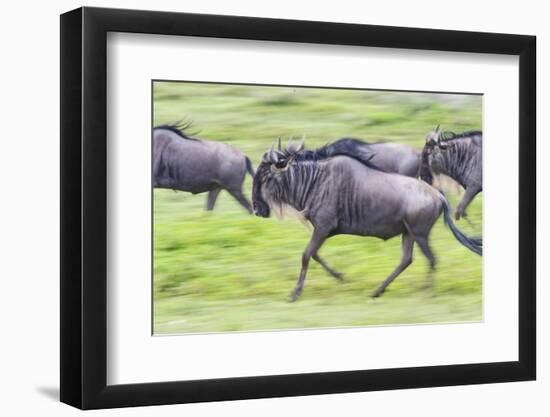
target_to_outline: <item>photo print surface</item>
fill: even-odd
[[[482,263],[482,95],[474,94],[251,85],[154,80],[152,84],[153,291],[153,335],[312,329],[381,325],[477,322],[483,320]]]

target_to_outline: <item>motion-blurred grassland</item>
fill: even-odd
[[[373,300],[368,295],[398,264],[400,257],[400,237],[388,241],[354,236],[336,236],[325,243],[320,252],[329,264],[344,274],[344,282],[340,283],[330,276],[315,262],[311,262],[303,294],[296,303],[287,303],[287,296],[294,286],[299,273],[301,256],[311,234],[297,219],[264,219],[249,215],[225,192],[221,192],[214,212],[204,212],[206,196],[156,189],[154,193],[154,334],[375,325],[390,324],[477,321],[482,318],[482,259],[457,243],[440,218],[432,232],[430,240],[438,261],[434,289],[430,292],[421,289],[428,269],[427,261],[415,247],[415,262],[393,282],[381,299]],[[478,96],[326,89],[157,82],[154,86],[154,125],[184,120],[194,122],[191,130],[197,137],[230,143],[250,157],[256,167],[265,151],[278,136],[284,138],[306,136],[306,147],[313,148],[347,135],[370,141],[386,140],[409,144],[421,150],[426,133],[440,123],[444,130],[459,131],[482,128],[482,98]],[[469,235],[482,235],[482,193],[470,206],[468,212],[472,225],[462,219],[457,225]],[[454,208],[461,196],[454,187],[446,192]],[[244,193],[250,198],[252,179],[247,175]]]

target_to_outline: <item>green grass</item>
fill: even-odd
[[[344,274],[344,282],[340,283],[330,276],[315,262],[311,262],[303,294],[296,303],[288,303],[287,298],[299,274],[301,254],[311,234],[297,219],[263,219],[248,215],[227,193],[221,192],[214,212],[204,212],[206,196],[156,189],[154,193],[154,333],[159,334],[352,326],[419,323],[479,321],[482,317],[482,260],[459,244],[439,219],[432,232],[431,243],[438,261],[433,291],[422,290],[428,268],[426,259],[415,248],[415,262],[395,280],[380,299],[374,300],[368,296],[396,266],[400,257],[400,238],[395,238],[385,242],[378,239],[352,236],[337,236],[328,240],[319,252],[330,265]],[[440,123],[444,129],[456,131],[481,128],[481,96],[467,96],[318,89],[310,89],[180,83],[156,83],[154,90],[154,125],[182,120],[192,120],[199,137],[231,143],[250,157],[255,167],[265,151],[277,137],[307,135],[306,146],[312,148],[343,136],[353,136],[369,140],[382,139],[410,144],[421,149],[426,133]],[[481,235],[482,199],[480,194],[470,206],[468,212],[473,225],[461,220],[458,226],[468,234]],[[447,195],[455,208],[460,195],[453,191]],[[244,192],[250,197],[252,179],[247,175]]]

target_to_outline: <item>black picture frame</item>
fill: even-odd
[[[531,36],[288,20],[148,11],[93,8],[84,7],[61,15],[61,320],[61,401],[82,409],[88,409],[336,393],[533,380],[536,376],[536,117],[536,38]],[[516,55],[519,59],[519,293],[519,361],[402,368],[247,377],[107,386],[107,179],[106,42],[108,32],[121,32],[344,45]]]

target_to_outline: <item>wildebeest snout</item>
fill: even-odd
[[[254,209],[254,214],[259,217],[261,217],[268,218],[270,215],[270,211],[269,207],[266,203],[259,201],[254,201],[253,205]]]

